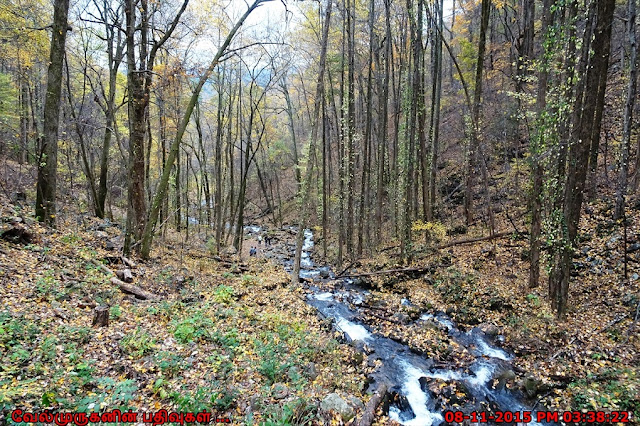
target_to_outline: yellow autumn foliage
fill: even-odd
[[[414,232],[427,233],[428,237],[430,241],[435,242],[443,240],[446,235],[446,227],[442,223],[438,222],[425,222],[421,220],[417,220],[412,223],[412,231]]]

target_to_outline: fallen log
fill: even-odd
[[[128,284],[122,281],[115,277],[111,277],[110,282],[115,285],[122,291],[129,294],[133,294],[135,296],[140,299],[147,300],[157,300],[158,296],[141,288],[131,284]]]
[[[460,240],[453,241],[436,247],[438,249],[442,249],[458,245],[475,243],[476,242],[487,241],[507,236],[513,233],[513,231],[503,231],[505,232],[495,233],[495,234],[483,237],[479,237]]]
[[[84,259],[86,260],[100,269],[106,274],[112,276],[110,275],[115,275],[115,274],[112,270],[108,268],[103,264],[94,259]]]
[[[132,273],[130,269],[125,269],[123,270],[119,270],[115,272],[117,277],[121,280],[127,283],[129,283],[133,282],[133,277]]]
[[[334,277],[337,278],[339,278],[343,276],[343,274],[355,264],[355,262],[352,262],[338,274]]]
[[[125,256],[122,256],[121,259],[124,265],[125,265],[130,268],[135,268],[136,266],[136,264]]]
[[[368,402],[366,406],[362,416],[358,423],[359,426],[369,426],[374,422],[377,408],[380,404],[385,398],[387,394],[387,385],[383,382],[376,390],[371,398]]]

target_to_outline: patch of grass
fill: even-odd
[[[270,406],[267,410],[267,420],[261,425],[266,426],[299,426],[312,424],[317,409],[315,405],[305,399],[303,398],[290,402],[280,406],[278,405]]]
[[[153,305],[146,308],[146,312],[151,315],[156,316],[163,319],[168,320],[173,317],[174,310],[181,311],[184,306],[180,303],[174,303],[167,301],[163,301],[159,304]]]
[[[171,377],[175,377],[180,372],[187,368],[187,364],[184,360],[182,356],[173,353],[162,351],[155,354],[155,360],[156,364],[165,376]]]
[[[290,359],[288,348],[277,336],[272,333],[268,333],[262,340],[255,339],[254,344],[257,352],[260,357],[257,370],[266,378],[269,385],[277,382],[286,380],[287,375],[287,371],[293,364]]]
[[[0,312],[0,343],[9,346],[21,344],[29,344],[42,333],[41,328],[31,321],[26,319],[23,317],[14,317],[7,311]]]
[[[528,301],[537,307],[540,306],[540,300],[538,296],[534,294],[528,294],[526,297],[527,301]]]
[[[178,321],[174,321],[172,322],[174,330],[173,333],[177,341],[184,344],[197,340],[209,340],[211,337],[211,331],[214,327],[214,323],[212,319],[205,316],[203,310],[194,312],[191,316]]]
[[[222,333],[217,330],[211,333],[211,340],[220,345],[222,349],[232,352],[240,345],[238,330],[234,328],[228,332]]]
[[[233,371],[235,367],[234,363],[231,361],[229,356],[224,355],[217,353],[212,355],[207,358],[207,362],[210,364],[211,368],[215,374],[222,377],[226,377],[230,375]]]
[[[639,383],[636,371],[629,369],[608,369],[596,377],[592,375],[568,385],[573,398],[574,408],[580,410],[606,410],[631,411],[634,418],[640,415],[640,390]]]
[[[219,285],[215,290],[213,294],[213,300],[217,303],[228,305],[233,301],[234,291],[232,287],[224,285]]]
[[[57,337],[53,335],[48,335],[50,336],[45,337],[40,345],[39,350],[42,361],[51,361],[57,359],[57,345],[59,341]]]
[[[191,412],[199,412],[203,410],[209,410],[213,407],[219,410],[228,410],[234,406],[238,396],[238,392],[233,388],[223,385],[216,380],[211,386],[198,387],[195,391],[182,393],[174,392],[170,395],[170,398],[176,406],[176,411]]]
[[[117,381],[109,377],[103,377],[96,380],[96,384],[98,391],[87,396],[79,400],[76,407],[72,407],[79,411],[98,411],[107,406],[111,409],[129,410],[129,402],[133,399],[138,388],[138,386],[134,380]]]
[[[58,332],[60,336],[64,340],[68,342],[75,342],[79,344],[84,344],[88,343],[93,333],[93,329],[89,327],[81,326],[69,326],[63,325],[58,328]]]
[[[112,320],[116,320],[119,319],[122,315],[122,311],[120,306],[118,305],[114,305],[109,308],[109,313],[110,317]]]
[[[255,276],[246,274],[242,275],[241,279],[244,286],[253,286],[259,284],[259,278]]]
[[[139,358],[151,352],[155,346],[155,339],[146,331],[138,327],[135,332],[127,334],[121,339],[120,344],[121,349],[127,354],[134,358]]]
[[[45,275],[39,278],[38,279],[35,284],[35,293],[40,296],[43,297],[53,296],[57,295],[60,290],[60,284],[57,279],[56,279],[52,270],[48,270]]]
[[[80,240],[80,236],[75,232],[71,232],[61,237],[61,241],[64,243],[69,244],[75,244],[79,242]]]

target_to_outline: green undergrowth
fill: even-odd
[[[24,256],[24,263],[46,251],[46,260],[39,269],[5,287],[3,297],[16,302],[0,307],[0,423],[12,424],[8,414],[15,408],[31,411],[47,409],[70,411],[103,411],[112,409],[198,411],[206,409],[221,417],[233,417],[237,423],[274,425],[307,424],[318,417],[317,407],[324,396],[337,390],[361,396],[365,377],[353,368],[345,372],[344,364],[353,350],[337,341],[319,326],[315,312],[282,283],[288,278],[281,270],[266,270],[264,264],[244,275],[217,269],[215,262],[199,276],[189,278],[182,286],[174,288],[176,272],[188,268],[146,266],[149,280],[134,283],[162,295],[157,302],[139,301],[122,293],[110,285],[106,274],[90,262],[91,251],[81,246],[64,253],[54,245],[50,249],[11,247],[16,256]],[[92,327],[93,309],[78,305],[87,298],[99,305],[109,306],[109,327]],[[64,246],[82,244],[83,236],[64,233],[59,242]],[[82,251],[82,257],[70,255]]]

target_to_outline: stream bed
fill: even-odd
[[[370,378],[369,390],[374,390],[382,383],[386,384],[390,397],[384,407],[390,418],[406,426],[425,426],[445,424],[444,411],[448,410],[478,413],[492,411],[527,411],[532,409],[522,403],[523,396],[502,386],[492,387],[504,372],[511,372],[510,365],[513,355],[493,344],[501,341],[502,336],[490,337],[477,328],[462,332],[445,313],[424,313],[414,322],[426,326],[429,321],[446,333],[449,339],[466,348],[473,356],[473,361],[457,368],[449,368],[436,363],[431,359],[414,351],[405,344],[372,332],[358,320],[369,292],[357,286],[349,278],[337,278],[328,266],[316,266],[310,257],[314,244],[312,231],[305,230],[300,276],[314,282],[307,286],[306,301],[324,317],[332,320],[334,327],[344,335],[345,339],[365,355],[369,364],[378,366]],[[438,394],[438,389],[453,383],[456,388],[464,391],[446,395]],[[287,259],[284,267],[291,273],[293,260]],[[321,284],[333,283],[333,290],[322,289]],[[411,300],[403,299],[402,304],[411,305]],[[537,425],[542,423],[531,422],[527,424]],[[477,424],[496,424],[492,423],[472,423]]]

